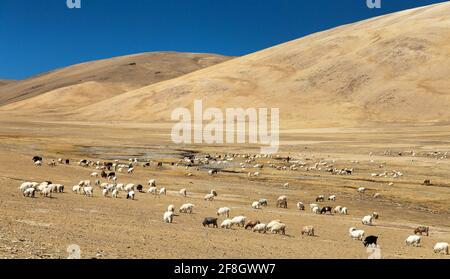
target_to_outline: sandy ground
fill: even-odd
[[[137,168],[135,174],[118,174],[119,182],[143,184],[151,178],[156,179],[159,187],[167,187],[168,195],[156,198],[148,194],[138,194],[135,201],[125,200],[123,192],[119,199],[104,198],[97,188],[92,199],[71,193],[71,188],[81,180],[88,179],[93,169],[78,166],[74,162],[83,158],[95,160],[125,159],[132,157],[168,162],[174,162],[183,157],[183,152],[200,151],[221,154],[228,152],[258,152],[257,148],[241,146],[176,146],[171,144],[166,125],[126,125],[107,123],[55,123],[11,121],[1,119],[0,131],[0,258],[68,258],[67,247],[72,244],[80,245],[82,258],[358,258],[367,258],[368,254],[361,242],[350,239],[348,229],[353,226],[364,229],[367,235],[378,235],[382,258],[450,258],[433,253],[432,247],[437,242],[450,242],[450,159],[440,159],[424,156],[425,152],[450,150],[448,126],[402,126],[379,129],[374,128],[283,130],[281,154],[312,164],[320,159],[335,160],[335,168],[355,167],[355,174],[348,176],[332,175],[323,171],[281,171],[266,167],[261,170],[261,177],[248,179],[247,172],[256,170],[239,168],[237,159],[216,176],[210,177],[205,169],[196,170],[164,164],[162,168]],[[228,230],[201,227],[203,217],[214,216],[218,207],[229,206],[233,216],[242,215],[265,222],[280,218],[287,226],[287,235],[258,234],[239,228]],[[349,207],[349,216],[317,216],[308,211],[301,212],[294,207],[297,202],[312,203],[318,194],[337,195],[337,201],[320,204]],[[24,181],[45,181],[65,184],[67,193],[53,195],[51,199],[38,196],[34,199],[22,197],[17,187]],[[163,224],[162,216],[169,203],[178,207],[187,202],[196,204],[194,213],[177,215],[173,224]],[[406,247],[404,241],[418,224],[430,226],[432,235],[423,238],[421,248]],[[35,167],[30,159],[35,155],[42,155],[45,159],[70,158],[73,162],[69,165]],[[372,178],[370,173],[396,170],[405,173],[401,178]],[[362,226],[360,219],[376,210],[381,215],[373,227]],[[385,149],[397,151],[415,150],[418,154],[414,158],[408,155],[383,156]],[[249,205],[260,198],[268,198],[269,207],[254,211]],[[288,195],[289,209],[275,208],[275,199],[281,195]],[[312,224],[316,229],[316,237],[301,237],[301,227]],[[214,202],[206,202],[201,198],[213,188],[220,194]],[[369,190],[364,196],[357,194],[355,189],[362,186]],[[188,197],[184,198],[177,194],[181,188],[188,188]],[[420,185],[427,178],[432,180],[433,186]],[[373,193],[381,193],[381,199],[372,199]],[[259,163],[276,162],[272,159],[264,159]],[[291,183],[288,189],[281,187],[286,182]],[[350,163],[358,159],[358,164]]]

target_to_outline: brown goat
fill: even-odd
[[[256,220],[256,221],[251,220],[249,221],[245,224],[245,229],[251,228],[252,230],[256,225],[260,224],[260,221]]]

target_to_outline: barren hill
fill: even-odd
[[[16,81],[10,80],[0,80],[0,86],[2,86],[13,83],[13,82],[17,82]]]
[[[450,121],[450,26],[450,2],[400,12],[340,27],[312,35],[182,76],[135,90],[107,99],[94,105],[79,108],[74,114],[66,114],[66,119],[95,120],[133,120],[141,122],[169,121],[173,109],[179,107],[191,107],[195,99],[202,99],[205,107],[231,108],[238,107],[279,107],[283,126],[311,126],[318,127],[338,125],[352,126],[372,122],[439,122]]]
[[[119,57],[84,63],[57,70],[21,81],[8,84],[0,88],[0,105],[8,104],[24,100],[26,101],[12,107],[16,109],[23,107],[24,110],[53,108],[71,102],[79,107],[88,104],[83,101],[90,100],[90,103],[117,95],[124,92],[177,77],[231,59],[227,57],[210,54],[181,53],[171,52],[153,52]]]

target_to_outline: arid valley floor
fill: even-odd
[[[213,155],[231,153],[258,153],[258,149],[250,149],[244,146],[225,147],[215,146],[175,146],[170,141],[168,125],[146,125],[66,123],[62,124],[2,119],[0,126],[0,241],[0,258],[64,258],[68,256],[67,247],[72,244],[80,245],[82,258],[343,258],[367,258],[368,254],[360,241],[352,240],[348,234],[348,228],[355,226],[380,237],[382,258],[449,258],[434,253],[432,248],[435,243],[450,240],[450,158],[440,159],[426,154],[436,151],[450,150],[449,135],[449,126],[428,125],[416,127],[407,125],[384,128],[282,130],[280,154],[312,166],[317,162],[332,162],[336,168],[354,168],[354,175],[333,175],[324,171],[299,169],[295,171],[263,168],[259,177],[248,178],[247,173],[253,168],[241,169],[239,158],[219,168],[223,171],[209,177],[207,168],[172,166],[170,162],[177,162],[189,153],[207,152]],[[148,168],[137,166],[134,174],[118,173],[119,182],[145,184],[150,179],[156,179],[159,187],[167,187],[167,196],[155,197],[146,193],[138,193],[135,201],[126,200],[123,192],[119,199],[104,198],[97,187],[93,199],[72,193],[71,187],[88,178],[95,169],[78,166],[79,159],[98,161],[120,159],[124,162],[136,156],[141,161],[165,162],[162,167],[152,166]],[[204,217],[215,216],[218,207],[230,206],[232,216],[242,215],[265,222],[278,218],[287,224],[286,235],[258,234],[242,228],[224,229],[204,228],[201,223]],[[337,195],[337,201],[320,203],[323,205],[341,205],[349,208],[349,215],[318,215],[298,210],[295,205],[299,201],[312,204],[318,194]],[[18,188],[23,181],[47,181],[66,185],[66,191],[51,198],[24,198]],[[177,215],[173,224],[164,224],[161,217],[170,203],[178,207],[187,202],[195,204],[194,213]],[[404,242],[418,224],[430,226],[430,237],[423,236],[421,247],[407,247]],[[61,158],[71,158],[71,165],[35,167],[31,159],[36,154],[42,155],[45,161]],[[371,226],[362,226],[360,218],[377,210],[381,217]],[[371,172],[400,171],[405,175],[398,178],[371,177]],[[251,203],[260,198],[268,198],[269,206],[259,210],[251,209]],[[275,201],[280,194],[288,196],[288,209],[275,208]],[[306,225],[313,225],[316,229],[316,237],[301,236],[301,228]],[[204,201],[202,197],[214,188],[219,194],[214,202]],[[277,159],[261,158],[259,163],[284,164]],[[184,187],[189,191],[186,198],[180,196],[178,191]],[[361,195],[355,190],[359,187],[367,188],[367,194]],[[433,186],[421,185],[425,179],[431,179]],[[405,153],[410,150],[417,152],[415,158]],[[384,156],[384,150],[392,150],[392,156]],[[381,193],[381,198],[373,199],[374,193]],[[283,183],[290,183],[289,188],[284,188]]]

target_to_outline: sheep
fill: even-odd
[[[420,232],[420,235],[423,235],[425,232],[426,236],[429,236],[429,227],[425,226],[421,226],[417,227],[414,231],[414,234],[419,234]]]
[[[211,190],[210,194],[214,195],[214,197],[217,197],[218,195],[216,191],[217,190],[212,189],[214,190]]]
[[[267,199],[261,199],[258,201],[261,206],[263,206],[267,207],[268,205],[268,203]]]
[[[75,185],[74,187],[73,185],[72,191],[77,194],[80,194],[81,190],[81,186],[77,185]]]
[[[339,213],[340,214],[342,210],[342,206],[337,206],[333,209],[334,213]]]
[[[376,247],[377,246],[377,242],[378,238],[379,237],[371,235],[369,236],[368,236],[364,239],[363,244],[365,247],[374,246]]]
[[[287,208],[288,207],[287,202],[287,197],[285,196],[280,196],[277,200],[276,208],[277,207],[283,208]]]
[[[355,240],[359,240],[362,241],[365,234],[365,231],[363,230],[359,230],[353,227],[349,229],[349,234],[351,238]]]
[[[34,188],[29,188],[24,191],[23,192],[23,196],[26,197],[30,197],[34,198],[35,197],[35,193],[36,189]]]
[[[118,189],[114,189],[112,193],[112,198],[118,198]]]
[[[315,207],[319,207],[319,205],[314,203],[313,203],[309,205],[311,210]]]
[[[212,194],[208,194],[204,196],[204,200],[207,201],[213,201],[215,196]]]
[[[305,205],[301,202],[298,202],[297,204],[297,208],[302,211],[306,210],[305,209]]]
[[[125,185],[123,184],[118,184],[116,185],[116,189],[118,189],[120,191],[126,191],[124,189]]]
[[[156,195],[157,193],[157,188],[154,186],[153,186],[149,188],[148,193],[150,193]]]
[[[247,222],[244,227],[246,229],[251,228],[251,229],[255,227],[256,225],[260,224],[260,221],[256,220],[256,221],[251,220]]]
[[[319,195],[316,199],[316,202],[324,202],[325,198],[323,195]]]
[[[303,228],[301,234],[304,235],[310,236],[314,236],[315,234],[315,230],[313,226],[306,226],[304,227]]]
[[[364,187],[361,187],[357,189],[357,192],[361,194],[364,194],[366,190]]]
[[[261,209],[260,203],[257,201],[256,201],[252,203],[252,208],[255,209]]]
[[[220,216],[226,215],[227,218],[229,218],[230,214],[230,208],[226,207],[221,207],[223,208],[219,208],[218,212],[217,210],[217,215]]]
[[[103,189],[102,194],[104,197],[107,197],[109,190],[107,189]]]
[[[168,211],[164,213],[163,219],[164,223],[172,223],[173,221],[173,219],[174,213],[170,211]]]
[[[434,253],[442,253],[442,251],[445,255],[449,255],[449,244],[445,242],[439,242],[441,243],[436,243],[433,249],[434,249]]]
[[[100,186],[101,185],[101,181],[97,179],[97,181],[96,179],[94,183],[96,186]]]
[[[85,195],[89,197],[93,197],[93,187],[85,187],[84,190]]]
[[[343,215],[348,215],[348,211],[347,207],[344,207],[342,208],[340,213]]]
[[[55,184],[53,185],[57,193],[64,193],[64,185],[60,184]]]
[[[267,224],[267,229],[269,229],[269,230],[277,223],[283,223],[279,220],[274,220],[270,222]]]
[[[159,192],[159,195],[166,195],[167,191],[166,192],[166,188],[161,188]]]
[[[43,195],[45,197],[51,198],[52,196],[52,189],[50,188],[45,188],[42,192],[41,190],[41,195]]]
[[[135,184],[127,184],[124,188],[125,191],[127,192],[134,191],[135,189]]]
[[[36,166],[42,166],[42,161],[37,161],[33,164]]]
[[[370,215],[374,218],[372,219],[378,220],[379,218],[379,214],[376,212],[374,212]]]
[[[366,225],[371,226],[373,221],[373,217],[372,215],[368,215],[364,217],[363,217],[362,221],[361,221],[363,225]]]
[[[128,174],[132,174],[134,172],[134,168],[129,168],[127,172]]]
[[[240,226],[244,227],[246,219],[246,217],[244,216],[237,216],[232,219],[233,226],[234,225]]]
[[[327,212],[331,214],[332,214],[332,207],[328,206],[324,207],[323,207],[320,212],[320,214],[326,214]]]
[[[126,199],[129,199],[134,200],[135,198],[135,192],[133,191],[131,191],[127,193],[127,195]]]
[[[373,197],[375,199],[377,199],[381,197],[381,194],[379,193],[375,193]]]
[[[277,233],[275,234],[282,233],[280,234],[285,235],[286,225],[283,223],[276,223],[271,227],[270,232],[273,233]]]
[[[420,244],[421,240],[421,236],[414,235],[410,235],[405,241],[405,243],[407,246],[411,246],[418,247]]]
[[[148,181],[148,185],[151,187],[156,187],[156,180],[154,179],[152,179]]]
[[[220,226],[221,228],[230,229],[232,228],[233,224],[232,220],[231,219],[227,219],[223,221]]]
[[[187,213],[191,214],[193,211],[194,206],[195,205],[187,203],[189,204],[185,204],[180,207],[179,212],[182,213]]]
[[[313,213],[317,214],[321,214],[321,210],[320,207],[317,206],[313,208],[312,211]]]
[[[184,197],[188,196],[187,195],[187,190],[185,189],[181,189],[179,192],[180,195]]]
[[[35,182],[25,182],[23,183],[22,183],[20,187],[19,186],[19,190],[23,193],[26,190],[30,188],[36,188],[39,184]]]
[[[93,174],[92,172],[90,176],[93,177],[99,177],[99,173],[95,172],[93,172]]]
[[[208,217],[206,217],[202,223],[202,224],[205,228],[206,226],[210,227],[210,225],[213,225],[214,228],[218,228],[217,222],[218,218]]]
[[[143,188],[144,190],[143,185],[140,184],[136,186],[136,190],[141,193],[143,193]]]
[[[175,211],[175,206],[173,205],[169,205],[167,211],[170,212],[168,211],[173,212]]]
[[[337,198],[336,195],[332,195],[328,197],[328,200],[331,201],[336,201]]]
[[[254,232],[263,233],[265,234],[267,230],[267,225],[265,224],[258,224],[256,225],[252,228],[253,233]]]

